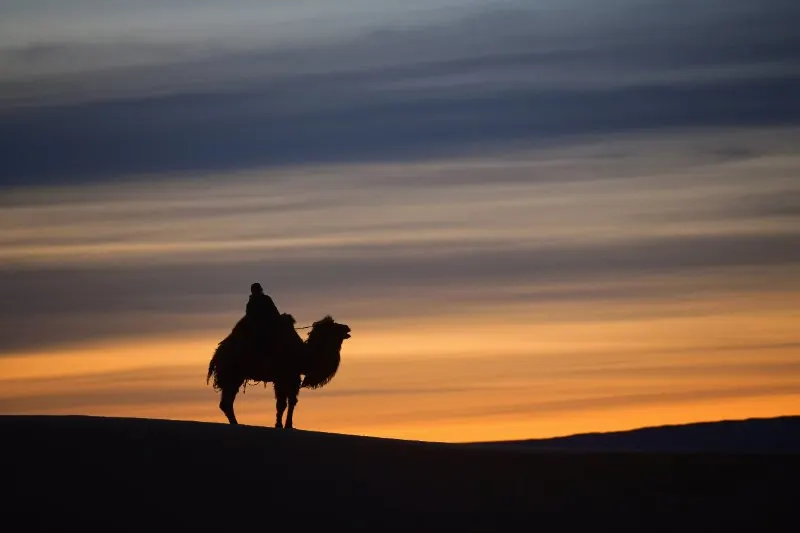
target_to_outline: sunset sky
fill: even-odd
[[[329,387],[302,391],[294,422],[302,429],[453,442],[533,438],[697,421],[800,414],[800,32],[797,0],[748,1],[588,0],[257,0],[0,0],[0,414],[76,414],[226,421],[204,376],[214,348],[243,314],[251,282],[259,281],[281,310],[293,314],[302,327],[328,314],[351,327],[339,373]],[[240,423],[271,426],[274,416],[273,392],[258,385],[237,398]]]

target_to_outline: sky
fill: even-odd
[[[302,391],[294,422],[302,429],[453,442],[532,438],[700,421],[800,414],[800,99],[800,38],[795,30],[800,5],[792,1],[543,0],[309,1],[0,0],[0,413],[151,417],[225,422],[204,373],[214,349],[243,314],[251,282],[260,281],[282,311],[291,313],[302,327],[328,314],[351,327],[337,378],[322,390]],[[236,399],[240,423],[271,426],[274,415],[272,392],[257,386]]]

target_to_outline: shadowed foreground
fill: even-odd
[[[705,452],[591,451],[584,437],[583,451],[568,451],[570,439],[547,440],[548,448],[509,443],[482,445],[436,444],[196,422],[62,416],[2,416],[0,422],[3,439],[4,522],[18,520],[20,530],[62,529],[122,531],[140,530],[295,531],[355,530],[382,531],[508,531],[512,528],[528,531],[650,531],[791,531],[796,526],[800,459],[800,417],[780,419],[779,433],[773,442],[781,453]],[[741,422],[737,434],[746,435],[748,422]]]

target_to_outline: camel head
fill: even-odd
[[[313,323],[311,331],[309,334],[309,341],[314,337],[324,337],[324,338],[338,341],[342,341],[351,337],[350,333],[351,329],[348,325],[337,323],[330,315],[324,316],[324,318]]]

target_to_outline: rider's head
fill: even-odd
[[[256,282],[251,285],[251,294],[255,295],[258,294],[263,294],[263,289],[260,283]]]

